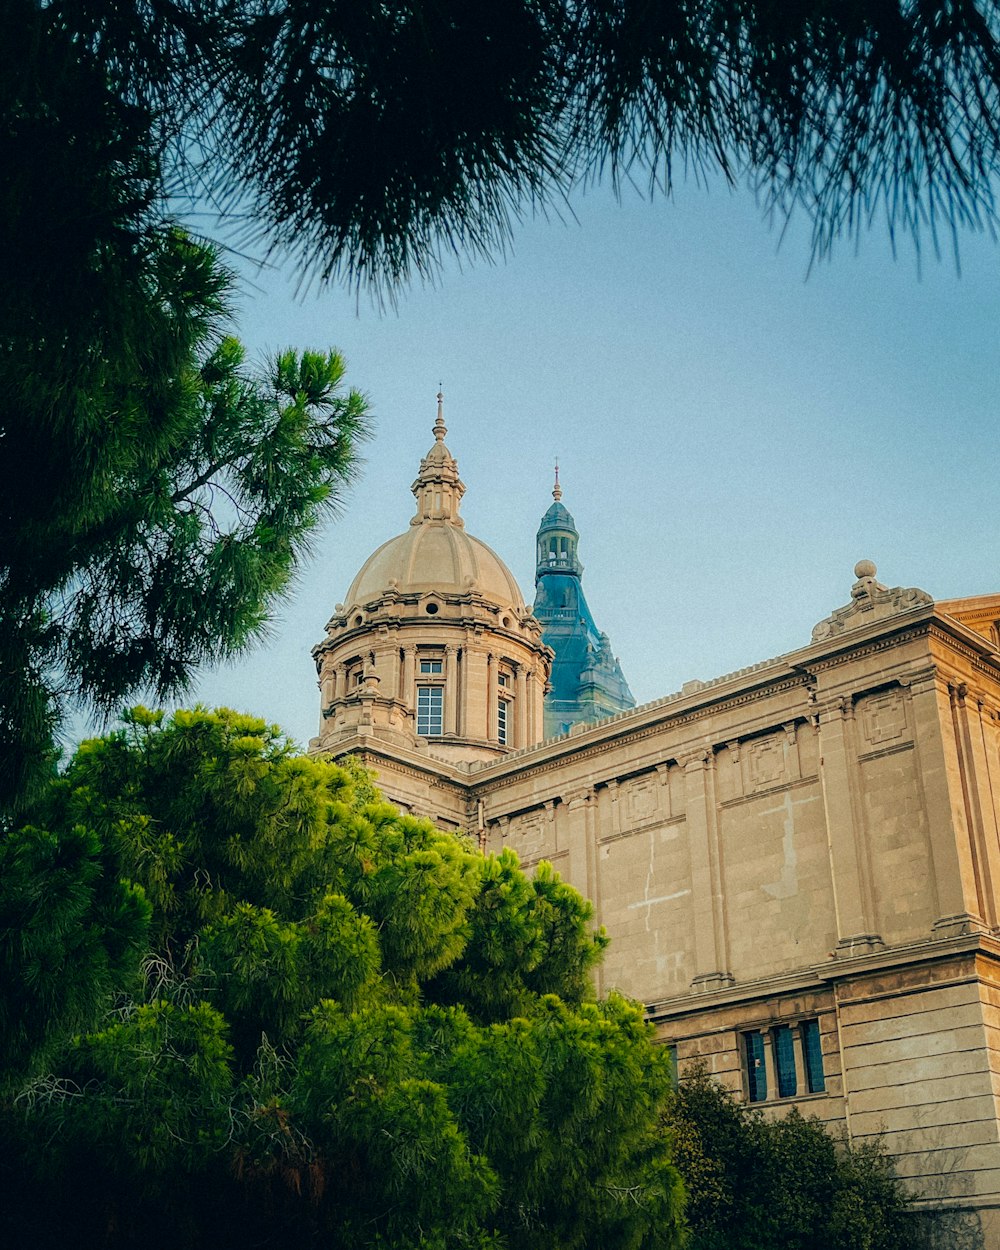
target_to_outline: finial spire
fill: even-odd
[[[555,460],[555,481],[552,493],[554,500],[560,501],[562,497],[562,490],[559,481],[559,470],[558,459]]]
[[[439,389],[437,395],[437,415],[433,430],[434,435],[437,442],[443,442],[447,433],[447,429],[444,422],[443,411],[443,389]],[[439,388],[443,385],[439,382]]]

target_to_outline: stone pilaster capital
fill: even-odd
[[[713,758],[714,752],[710,746],[700,746],[678,756],[678,762],[686,772],[698,771],[709,766]]]
[[[821,726],[833,722],[845,720],[853,717],[854,711],[853,700],[847,696],[835,696],[821,702],[817,701],[815,712]]]
[[[570,810],[583,805],[588,805],[595,800],[595,788],[591,785],[587,785],[567,791],[562,795],[562,801]]]

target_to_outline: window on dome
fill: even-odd
[[[419,736],[426,737],[442,736],[443,731],[443,699],[444,689],[442,685],[422,686],[417,686],[417,732]]]
[[[422,659],[420,662],[420,670],[421,674],[442,674],[443,670],[443,665],[441,659]]]
[[[498,702],[497,729],[497,737],[500,745],[508,745],[509,701],[501,698]]]

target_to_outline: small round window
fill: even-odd
[[[426,610],[427,614],[433,615],[438,613],[439,608],[437,603],[431,602],[426,605]]]
[[[363,616],[359,614],[354,619],[354,627],[360,627],[363,623]]]

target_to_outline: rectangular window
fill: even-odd
[[[510,684],[510,679],[508,674],[504,673],[500,673],[497,680],[500,687],[508,688]]]
[[[678,1065],[677,1048],[676,1044],[668,1044],[666,1048],[668,1057],[668,1064],[671,1083],[675,1090],[678,1084]]]
[[[417,734],[424,737],[439,736],[443,733],[443,686],[417,686]]]
[[[501,699],[498,703],[498,713],[497,734],[498,740],[501,745],[506,745],[508,741],[508,701]]]
[[[819,1029],[817,1020],[801,1021],[800,1029],[808,1089],[810,1093],[825,1092],[825,1080],[823,1068],[823,1060]]]
[[[438,659],[422,659],[420,662],[420,674],[442,674],[442,661]]]
[[[774,1028],[772,1034],[774,1048],[778,1097],[794,1097],[797,1092],[797,1084],[795,1064],[793,1031],[790,1025],[782,1025]]]
[[[764,1050],[764,1036],[758,1032],[744,1033],[746,1061],[748,1097],[751,1102],[764,1101],[767,1097],[767,1083]]]

